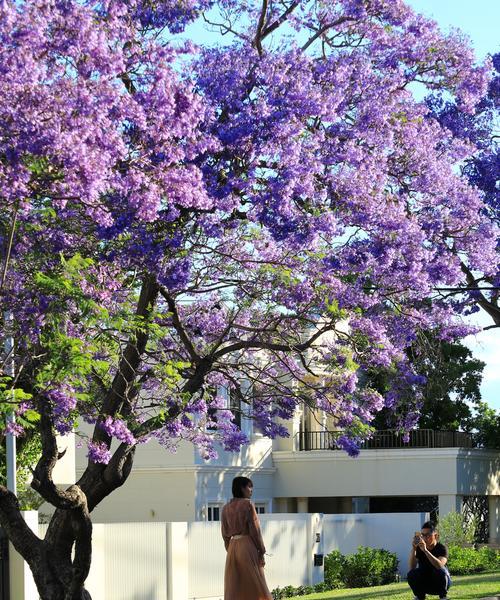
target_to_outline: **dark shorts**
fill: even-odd
[[[437,595],[442,598],[446,597],[447,591],[451,584],[451,578],[448,570],[444,567],[441,569],[422,569],[418,567],[409,571],[407,575],[408,582],[415,596],[420,599],[425,598],[426,594]]]

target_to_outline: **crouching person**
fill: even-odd
[[[416,532],[412,542],[412,547],[409,559],[409,566],[410,570],[407,575],[408,583],[414,594],[414,600],[425,600],[426,594],[437,595],[442,600],[448,600],[447,591],[451,584],[449,572],[446,566],[448,555],[447,548],[438,541],[438,533],[433,523],[427,522],[422,525],[421,532]]]

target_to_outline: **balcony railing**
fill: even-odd
[[[359,448],[363,449],[423,448],[469,448],[473,447],[472,435],[466,432],[450,431],[438,431],[426,429],[409,431],[409,441],[404,441],[402,433],[396,430],[377,430],[371,438],[363,442]],[[299,432],[296,436],[296,446],[300,451],[319,450],[334,450],[338,449],[336,441],[343,431],[316,431],[312,432]]]

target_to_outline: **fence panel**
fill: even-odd
[[[326,555],[334,549],[340,550],[344,555],[356,552],[358,546],[362,545],[374,548],[382,548],[396,553],[399,561],[399,572],[404,576],[407,571],[407,564],[411,541],[414,531],[419,530],[422,524],[428,517],[427,513],[365,513],[353,515],[323,515],[324,549]]]
[[[223,578],[226,553],[220,531],[220,522],[189,522],[188,527],[188,599],[198,599],[210,597],[223,597]]]
[[[104,598],[108,600],[167,600],[167,544],[165,523],[115,523],[111,524],[93,524],[92,562],[90,572],[86,582],[86,587],[93,598]],[[47,525],[41,525],[39,531],[41,536],[45,535]]]
[[[310,515],[295,514],[279,520],[275,519],[273,513],[261,518],[262,532],[267,551],[270,556],[266,556],[266,566],[265,570],[267,583],[271,590],[279,586],[292,585],[296,586],[308,584],[309,573],[308,564],[312,559],[308,527]]]

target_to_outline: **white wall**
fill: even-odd
[[[148,522],[186,521],[195,519],[195,474],[194,469],[145,469],[140,467],[132,470],[131,474],[123,486],[117,489],[97,506],[92,513],[93,523]]]
[[[352,458],[343,452],[308,451],[298,452],[273,451],[273,460],[276,468],[275,497],[302,497],[307,492],[307,497],[326,496],[415,496],[456,494],[467,495],[496,495],[500,493],[500,452],[477,449],[466,450],[456,448],[430,449],[403,448],[383,450],[362,450],[357,458]]]
[[[406,576],[408,559],[414,532],[419,529],[429,516],[425,513],[402,513],[364,514],[340,515],[323,515],[324,549],[325,555],[334,550],[339,550],[344,554],[354,553],[360,545],[375,548],[381,548],[396,553],[399,561],[399,573]]]
[[[111,600],[222,600],[224,571],[226,553],[220,531],[220,523],[192,522],[188,523],[123,523],[94,525],[92,565],[87,586],[93,597]],[[355,552],[359,545],[386,549],[396,553],[401,563],[401,572],[406,574],[406,562],[412,533],[421,526],[426,514],[414,513],[394,514],[330,515],[308,514],[262,515],[261,520],[262,532],[267,551],[265,573],[270,590],[288,585],[310,585],[323,580],[323,567],[313,567],[313,554],[326,554],[336,548],[344,554]],[[44,534],[48,526],[40,526],[40,535]],[[17,598],[15,600],[33,600],[33,597]]]

